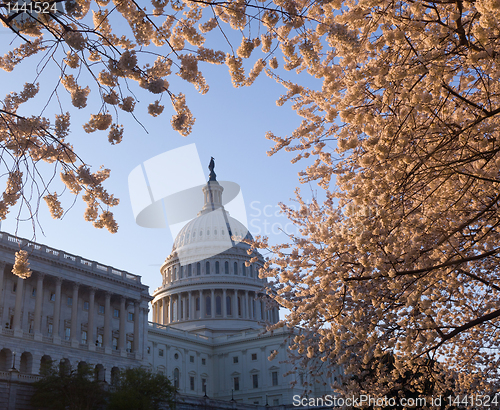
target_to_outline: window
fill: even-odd
[[[202,360],[202,365],[206,365],[206,358],[202,358],[202,359],[201,362]]]
[[[207,275],[210,274],[210,263],[208,260],[206,263],[206,269],[205,267],[206,272],[205,272]]]
[[[250,277],[253,277],[253,265],[250,265],[249,269],[250,271]]]
[[[278,384],[278,373],[277,371],[273,371],[272,374],[272,386],[277,386]]]
[[[89,303],[88,301],[84,301],[83,304],[83,310],[88,311],[89,309]]]
[[[239,381],[239,377],[234,377],[233,380],[233,385],[234,391],[239,391],[240,387]]]
[[[51,323],[49,323],[47,328],[47,332],[49,336],[51,336],[53,332],[53,324]]]
[[[31,333],[31,335],[34,331],[34,319],[29,319],[29,333]]]
[[[13,293],[15,293],[17,289],[17,283],[13,283],[12,290]]]
[[[128,353],[131,353],[132,351],[132,341],[128,340],[126,343],[126,349]]]
[[[97,336],[96,345],[98,347],[102,347],[103,345],[103,336],[102,334],[98,334]]]
[[[197,275],[201,275],[201,264],[199,261],[197,264],[197,271],[196,273]]]
[[[190,390],[193,391],[195,390],[195,378],[194,376],[190,376]]]
[[[191,355],[190,358],[190,363],[194,363],[194,356]]]
[[[238,363],[238,356],[234,356],[233,358],[233,362],[234,364]]]
[[[180,278],[182,279],[184,276],[184,266],[181,266],[180,269]]]
[[[68,297],[67,300],[67,304],[68,306],[72,306],[73,304],[73,299],[72,297]]]
[[[99,305],[98,312],[99,314],[103,314],[105,313],[105,309],[104,305]]]
[[[178,360],[177,359],[179,358],[179,354],[177,353],[174,354],[174,359]]]
[[[200,311],[200,299],[198,296],[196,299],[196,311]]]
[[[215,264],[215,273],[218,274],[220,273],[220,266],[219,261],[216,261]]]
[[[178,368],[175,368],[174,371],[174,388],[178,389],[180,385],[180,373]]]
[[[87,331],[83,331],[82,329],[81,336],[81,343],[83,344],[87,344]]]
[[[147,348],[147,354],[151,354],[151,348],[149,345]]]
[[[50,302],[54,302],[55,300],[55,293],[51,293],[50,296]]]
[[[68,327],[66,327],[65,330],[65,340],[68,341],[70,340],[71,333],[71,329]]]
[[[252,376],[253,388],[258,388],[258,376],[257,374],[253,374]]]
[[[222,307],[221,298],[220,296],[216,296],[216,315],[222,315]]]
[[[231,298],[230,296],[226,296],[226,311],[228,315],[229,315],[233,314],[231,312]]]
[[[252,353],[251,355],[251,359],[252,361],[256,361],[257,359],[257,355],[256,353]]]
[[[279,405],[279,399],[273,399],[273,407],[275,405]]]
[[[207,393],[207,389],[206,380],[205,378],[200,379],[202,380],[202,392],[206,394]]]
[[[228,261],[225,261],[224,266],[224,268],[225,274],[229,274],[229,265]]]
[[[134,321],[134,313],[130,312],[128,312],[128,321]]]
[[[211,313],[211,298],[212,297],[208,296],[206,298],[206,315],[211,315],[212,311]]]
[[[189,277],[192,276],[192,265],[190,265],[192,264],[188,265],[188,275]]]
[[[32,289],[31,297],[36,297],[36,289],[34,286]]]
[[[118,339],[119,338],[113,337],[112,344],[112,349],[114,350],[118,350]]]
[[[234,262],[234,275],[237,275],[238,273],[238,266],[237,262]]]
[[[178,276],[177,278],[177,267],[174,267],[174,280],[177,280]]]
[[[159,349],[159,356],[162,357],[164,356],[164,350],[163,349]]]
[[[246,276],[246,267],[244,261],[242,264],[242,275],[245,276]]]
[[[120,317],[120,313],[119,309],[114,309],[113,312],[113,316],[114,318],[118,318]]]

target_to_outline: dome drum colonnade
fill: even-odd
[[[264,263],[262,256],[256,252],[257,260],[247,266],[250,257],[246,251],[251,247],[237,239],[253,239],[245,226],[229,215],[222,205],[222,193],[224,188],[213,178],[203,187],[204,205],[198,216],[183,227],[175,239],[172,252],[161,268],[163,279],[163,285],[154,291],[153,310],[153,321],[165,325],[198,321],[225,319],[238,319],[240,323],[236,326],[233,321],[230,326],[236,331],[245,328],[261,326],[257,322],[268,321],[275,324],[279,319],[277,307],[268,308],[264,288],[266,281],[257,276]]]

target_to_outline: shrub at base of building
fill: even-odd
[[[50,365],[41,371],[44,378],[34,383],[35,391],[31,400],[32,405],[37,409],[56,410],[156,410],[168,408],[174,408],[174,396],[175,390],[166,376],[139,368],[129,368],[120,373],[111,385],[99,380],[93,369],[85,365],[74,369],[62,362],[58,365]]]

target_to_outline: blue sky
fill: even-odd
[[[61,86],[59,95],[62,108],[72,112],[72,134],[69,139],[82,159],[96,169],[101,165],[111,169],[111,176],[104,186],[121,199],[120,205],[113,210],[119,225],[119,233],[111,234],[106,230],[98,230],[83,219],[84,205],[79,199],[62,220],[52,220],[44,203],[41,204],[40,225],[35,230],[37,242],[142,276],[143,283],[149,285],[151,291],[161,284],[160,266],[171,250],[173,239],[168,229],[147,229],[135,224],[128,189],[128,176],[134,168],[158,154],[192,143],[196,144],[207,180],[210,156],[216,159],[217,179],[237,182],[241,187],[246,207],[249,228],[252,234],[267,234],[273,243],[287,240],[280,228],[292,233],[294,229],[285,216],[279,214],[278,202],[290,203],[295,187],[299,185],[297,174],[306,164],[291,164],[292,153],[281,152],[269,158],[266,152],[273,144],[265,138],[266,131],[272,131],[277,135],[288,135],[300,123],[300,119],[288,105],[277,107],[275,101],[285,90],[263,74],[251,88],[233,89],[226,67],[205,65],[201,68],[211,89],[206,95],[199,95],[192,85],[181,80],[169,81],[175,92],[183,91],[196,120],[192,134],[185,138],[170,128],[171,107],[164,97],[165,112],[155,119],[147,114],[147,105],[156,98],[139,90],[136,95],[139,99],[134,112],[144,128],[126,113],[120,112],[119,120],[126,128],[122,143],[115,146],[108,144],[106,131],[86,135],[81,126],[99,102],[96,96],[90,99],[88,107],[78,110],[70,105],[70,97]],[[1,72],[0,95],[20,90],[24,81],[33,81],[36,56],[30,61],[24,62],[12,73]],[[44,72],[39,79],[42,89],[36,103],[27,105],[20,111],[24,114],[40,114],[43,99],[53,89],[58,79],[50,72]],[[33,227],[30,221],[18,222],[13,211],[1,226],[1,230],[13,233],[17,230],[18,236],[32,238]],[[8,42],[14,37],[4,28],[0,28],[0,37],[3,41],[2,54],[8,49]],[[54,99],[43,114],[53,119],[53,114],[59,112],[58,104]],[[318,189],[315,184],[300,186],[306,197]],[[72,203],[70,194],[66,194],[63,200],[65,209]],[[54,188],[62,192],[58,176]],[[187,160],[184,167],[191,166]],[[131,90],[138,91],[134,84]]]

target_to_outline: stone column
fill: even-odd
[[[222,314],[224,319],[227,318],[227,304],[226,300],[227,296],[226,294],[226,290],[224,287],[223,291],[222,300]]]
[[[172,323],[173,321],[173,298],[171,294],[169,297],[169,323]]]
[[[121,296],[120,301],[120,311],[119,330],[119,334],[118,349],[120,350],[121,354],[126,356],[126,322],[127,318],[126,299],[125,297]]]
[[[95,304],[95,296],[96,288],[90,288],[89,303],[88,320],[87,329],[87,339],[89,346],[89,350],[95,351],[96,346],[95,342],[97,337],[94,334],[94,326]]]
[[[181,295],[179,292],[177,295],[177,321],[180,321],[181,319]]]
[[[261,319],[262,321],[262,301],[257,299],[256,301],[256,320],[260,321]],[[258,293],[256,296],[256,298],[258,297]]]
[[[248,319],[250,318],[249,311],[249,293],[247,289],[245,292],[244,303],[245,307],[242,313],[246,319]]]
[[[161,323],[165,325],[166,324],[168,323],[168,304],[167,297],[165,297],[162,299],[163,309],[163,314],[162,321]]]
[[[17,279],[16,291],[15,306],[13,322],[14,335],[22,337],[21,315],[23,305],[22,301],[23,293],[23,287],[24,279],[18,276]]]
[[[233,317],[233,318],[237,318],[239,317],[238,312],[238,291],[236,288],[234,291],[233,310],[234,308]]]
[[[147,307],[145,308],[141,308],[142,332],[140,345],[142,349],[142,358],[146,358],[146,351],[147,345],[146,341],[148,340],[148,330],[149,326],[148,321],[148,313],[149,311]]]
[[[39,341],[42,340],[41,324],[42,320],[42,313],[43,291],[43,287],[44,273],[37,273],[37,281],[36,294],[35,305],[34,328],[34,338]]]
[[[211,289],[211,317],[214,318],[215,318],[216,314],[215,307],[215,293],[214,289]]]
[[[188,300],[188,296],[184,296],[184,311],[183,315],[184,320],[187,320],[188,318]]]
[[[53,333],[54,341],[60,342],[60,335],[59,331],[60,323],[61,296],[62,278],[56,278],[56,283],[55,300],[54,304],[53,327]]]
[[[188,303],[189,319],[192,320],[194,319],[193,306],[193,302],[192,291],[189,291],[188,294]]]
[[[4,272],[6,264],[4,262],[0,262],[0,306],[4,307],[3,308],[3,311],[5,311],[5,305],[3,296],[4,280]],[[3,318],[3,312],[1,316],[0,314],[0,324],[3,328],[4,323]],[[8,307],[7,310],[8,312]],[[10,322],[10,317],[9,320]]]
[[[134,325],[133,346],[134,352],[136,353],[136,357],[137,359],[137,355],[142,351],[140,344],[140,328],[139,324],[140,318],[140,305],[139,301],[135,301],[134,304]]]
[[[73,283],[72,303],[71,326],[70,334],[70,338],[72,347],[78,347],[79,343],[78,336],[78,297],[79,283]]]
[[[200,296],[200,319],[204,319],[205,317],[205,302],[203,299],[203,290],[200,290],[199,293],[200,293],[199,298]]]
[[[111,353],[111,326],[110,324],[112,312],[111,311],[111,307],[110,303],[111,295],[108,291],[105,294],[105,303],[104,324],[104,328],[103,343],[106,353]]]

